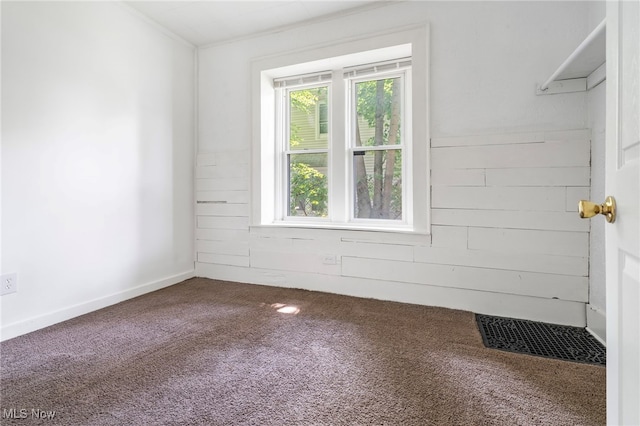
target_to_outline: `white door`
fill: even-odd
[[[607,347],[607,424],[612,425],[640,425],[640,214],[640,0],[607,2],[607,50],[606,193],[617,200],[617,217],[614,223],[606,225]],[[591,220],[604,220],[603,216]]]

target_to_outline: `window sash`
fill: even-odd
[[[402,226],[411,225],[411,216],[407,214],[412,205],[410,188],[409,179],[411,175],[411,160],[406,154],[411,152],[405,148],[409,147],[410,129],[406,132],[407,122],[406,118],[410,113],[410,106],[406,95],[407,87],[410,82],[410,68],[405,66],[398,72],[400,61],[389,61],[381,64],[389,64],[388,69],[378,72],[369,72],[356,76],[346,78],[349,90],[347,112],[348,116],[349,138],[347,143],[349,158],[347,162],[348,190],[348,203],[349,207],[348,218],[349,222],[387,223]],[[356,218],[356,206],[355,157],[357,152],[380,151],[387,151],[396,150],[402,152],[401,156],[402,208],[402,220],[393,220],[374,218]],[[400,127],[406,131],[400,131],[400,139],[397,144],[367,145],[356,145],[356,120],[358,120],[357,103],[357,83],[381,80],[399,78],[400,94]],[[350,74],[345,71],[344,75],[356,75],[353,70]],[[374,65],[361,68],[367,70],[371,69]]]
[[[276,157],[276,184],[279,189],[276,193],[276,218],[285,221],[328,221],[331,214],[331,173],[332,167],[330,159],[330,139],[327,143],[327,148],[291,149],[290,143],[291,137],[291,92],[326,87],[327,91],[327,104],[331,109],[331,81],[324,80],[319,83],[314,81],[314,83],[285,86],[276,89],[276,112],[280,115],[276,127],[276,149],[280,152]],[[314,216],[304,217],[290,215],[290,201],[291,197],[290,186],[290,159],[292,155],[300,155],[302,154],[327,154],[327,170],[328,192],[327,209],[330,214],[326,217]],[[300,81],[300,77],[284,78],[287,81],[296,79]],[[311,75],[312,79],[321,73]],[[328,115],[330,129],[330,114]],[[315,121],[317,113],[313,115]],[[318,133],[316,128],[313,133]]]

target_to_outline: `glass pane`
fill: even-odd
[[[319,102],[318,106],[319,110],[318,111],[318,131],[320,135],[324,135],[328,133],[328,106],[325,100],[324,102]]]
[[[327,175],[328,153],[316,153],[314,154],[291,154],[288,156],[289,184],[289,207],[288,205],[289,216],[318,217],[327,217],[328,213],[328,188]]]
[[[354,188],[355,200],[354,217],[359,218],[402,220],[402,152],[398,149],[391,149],[387,150],[365,151],[354,151]]]
[[[317,149],[326,149],[328,146],[328,139],[323,136],[327,133],[328,127],[327,86],[315,88],[289,91],[289,149],[294,150]],[[319,138],[322,134],[323,138]]]
[[[356,83],[355,96],[355,101],[357,117],[356,124],[356,137],[355,146],[368,146],[395,145],[401,143],[401,118],[402,114],[401,107],[401,79],[399,77],[386,79],[365,81]]]

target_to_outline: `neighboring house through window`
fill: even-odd
[[[317,131],[318,137],[325,137],[328,133],[328,107],[326,99],[319,99],[317,107]]]

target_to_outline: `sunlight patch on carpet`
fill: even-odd
[[[292,305],[289,305],[281,303],[274,303],[270,305],[271,308],[276,309],[277,312],[287,314],[297,314],[300,312],[300,308],[297,307]]]

